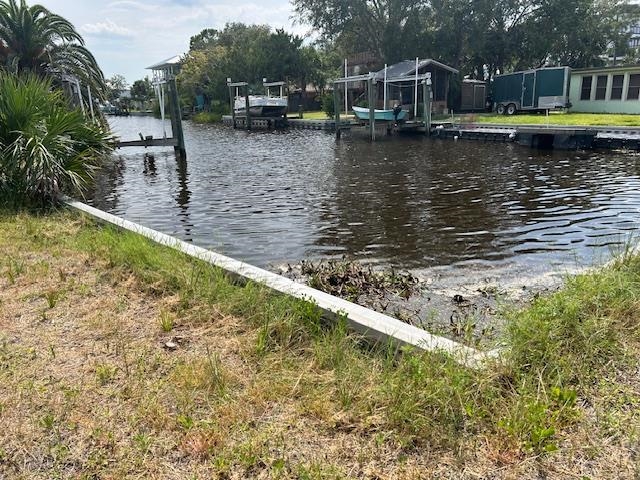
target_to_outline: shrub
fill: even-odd
[[[322,97],[322,110],[329,118],[333,118],[335,114],[335,110],[334,99],[332,94],[324,94]]]
[[[0,71],[0,205],[13,208],[32,206],[45,206],[55,202],[60,194],[81,194],[90,182],[103,157],[112,151],[113,139],[106,125],[86,119],[80,111],[69,109],[62,92],[53,90],[49,80],[30,74],[16,76]]]
[[[194,114],[192,118],[193,122],[198,123],[214,123],[222,121],[222,115],[217,113],[211,112],[199,112]]]

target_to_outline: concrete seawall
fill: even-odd
[[[383,314],[296,282],[279,275],[185,242],[165,234],[123,219],[74,200],[66,199],[67,205],[96,219],[143,236],[159,244],[172,248],[222,269],[232,276],[245,280],[255,281],[283,294],[314,303],[327,314],[344,316],[351,327],[368,338],[377,341],[395,341],[401,344],[412,346],[426,351],[439,352],[450,355],[459,363],[474,368],[480,368],[488,359],[500,356],[498,350],[483,352],[446,338],[434,335],[424,330]]]

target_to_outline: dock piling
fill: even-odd
[[[340,107],[339,94],[338,85],[334,83],[334,89],[333,93],[334,97],[334,115],[336,135],[336,138],[338,141],[341,137],[340,111]]]
[[[234,103],[235,97],[233,93],[233,88],[231,85],[231,79],[229,76],[227,79],[227,83],[229,91],[230,104],[230,108],[232,119],[232,123],[234,130],[236,127],[236,122],[235,107]]]
[[[186,158],[186,152],[182,122],[182,113],[180,107],[175,76],[168,80],[170,102],[171,114],[171,121],[173,136],[176,140],[177,144],[174,148],[175,155],[181,158]]]
[[[245,110],[246,126],[246,130],[250,131],[251,129],[251,118],[250,107],[249,96],[248,87],[245,92]]]
[[[370,137],[371,141],[375,141],[375,105],[376,97],[374,89],[375,84],[374,79],[370,76],[367,83],[368,92],[369,114],[369,123]]]

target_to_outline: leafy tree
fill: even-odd
[[[115,74],[105,81],[107,92],[107,99],[112,102],[117,101],[120,97],[122,93],[128,89],[128,85],[124,76],[119,74]]]
[[[104,92],[104,77],[93,55],[85,46],[82,38],[69,21],[58,15],[52,13],[41,5],[27,6],[25,0],[0,0],[0,64],[13,73],[28,71],[42,76],[47,75],[61,80],[64,74],[75,76],[83,83],[92,87],[95,95],[101,96]]]
[[[213,99],[228,101],[227,77],[237,81],[246,81],[250,83],[252,92],[263,92],[262,79],[266,77],[269,81],[288,80],[290,84],[302,87],[315,76],[315,69],[321,62],[311,47],[303,45],[303,39],[282,30],[271,31],[270,27],[265,25],[247,25],[239,23],[226,24],[223,30],[206,29],[191,38],[191,48],[185,59],[178,80],[183,102],[189,105],[197,95],[204,95],[208,105]]]
[[[134,81],[131,87],[131,95],[133,99],[142,102],[150,100],[154,97],[154,90],[151,82],[147,76],[143,79]]]
[[[628,26],[639,22],[638,7],[627,0],[291,0],[298,18],[312,26],[325,40],[330,39],[346,53],[371,52],[377,56],[380,65],[416,56],[436,58],[459,69],[464,74],[471,74],[480,78],[500,72],[558,64],[576,67],[595,65],[603,62],[603,56],[608,53],[617,58],[626,51]]]
[[[425,40],[425,19],[429,14],[429,2],[422,0],[292,0],[296,15],[322,34],[327,39],[338,39],[341,43],[349,45],[351,54],[370,50],[382,60],[390,63],[414,56],[418,42]]]

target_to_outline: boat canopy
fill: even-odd
[[[416,81],[416,60],[406,60],[386,67],[386,82],[389,83],[412,81]],[[385,68],[376,72],[370,72],[369,74],[349,76],[333,80],[333,83],[349,83],[353,82],[366,81],[372,78],[376,81],[385,81]],[[455,74],[459,74],[458,70],[446,65],[432,59],[417,60],[418,71],[430,65],[436,68],[442,69]],[[424,73],[417,76],[418,81],[429,77]]]
[[[387,66],[386,72],[388,78],[394,78],[405,77],[405,80],[415,78],[416,66],[416,59],[412,60],[407,60],[391,65]],[[432,59],[423,59],[418,61],[418,71],[426,67],[431,65],[437,68],[443,69],[455,74],[457,74],[458,70]],[[383,69],[375,73],[375,78],[378,80],[383,80],[385,75],[385,70]]]

